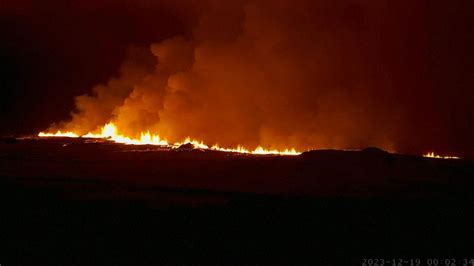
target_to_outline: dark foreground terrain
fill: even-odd
[[[3,139],[0,144],[0,192],[1,198],[0,265],[52,265],[56,262],[63,265],[109,265],[218,264],[222,265],[259,264],[362,265],[364,259],[383,259],[386,265],[392,265],[392,259],[405,258],[401,265],[410,265],[409,259],[421,258],[421,265],[429,265],[426,259],[437,258],[440,265],[446,265],[444,259],[457,259],[456,265],[463,265],[463,259],[474,259],[474,162],[462,160],[445,160],[390,154],[373,148],[358,152],[328,151],[313,151],[295,157],[251,156],[196,150],[170,150],[147,146],[128,146],[102,142],[89,142],[79,139]]]

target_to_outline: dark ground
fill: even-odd
[[[0,145],[1,242],[0,265],[52,265],[55,260],[65,265],[128,265],[147,264],[152,265],[192,263],[229,265],[258,264],[362,265],[363,258],[386,259],[385,266],[393,258],[420,258],[426,266],[425,258],[439,258],[440,262],[446,258],[457,258],[460,266],[462,258],[474,258],[474,162],[462,160],[445,160],[390,154],[374,149],[359,152],[315,151],[292,157],[238,155],[204,151],[173,151],[147,146],[127,146],[103,142],[89,143],[79,139],[2,139]]]

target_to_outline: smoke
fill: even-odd
[[[197,22],[191,26],[191,34],[178,35],[144,49],[133,48],[120,69],[119,77],[113,78],[106,84],[94,87],[91,94],[78,96],[71,120],[52,127],[83,133],[97,130],[107,122],[114,121],[120,132],[130,136],[138,136],[140,132],[149,130],[172,142],[189,137],[225,147],[234,147],[240,144],[250,149],[259,146],[281,149],[291,147],[301,150],[316,148],[358,148],[372,145],[393,151],[399,133],[398,129],[404,122],[400,119],[402,106],[393,109],[393,99],[396,95],[383,64],[390,59],[379,60],[384,48],[381,21],[389,8],[378,4],[365,5],[354,1],[337,1],[326,4],[322,1],[210,1],[202,5]]]

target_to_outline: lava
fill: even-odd
[[[435,152],[430,152],[425,154],[424,153],[423,157],[433,158],[442,159],[460,159],[460,157],[454,156],[443,156],[433,153]]]
[[[236,153],[262,155],[298,155],[302,153],[297,151],[293,148],[291,149],[279,150],[273,149],[272,151],[259,146],[252,151],[241,146],[234,148],[227,148],[221,147],[217,144],[210,147],[201,141],[194,140],[190,138],[186,138],[184,141],[171,144],[166,140],[161,138],[159,135],[150,133],[149,131],[143,132],[140,134],[140,138],[132,138],[119,133],[114,123],[110,122],[103,126],[100,133],[97,134],[90,132],[84,135],[80,135],[73,132],[67,132],[57,131],[56,133],[44,132],[39,132],[38,137],[58,137],[85,138],[108,139],[117,143],[132,145],[151,145],[168,146],[174,148],[181,146],[181,145],[190,143],[197,148],[202,149]]]
[[[55,133],[47,133],[41,132],[37,135],[40,137],[67,137],[76,138],[80,136],[72,132],[63,132],[59,130]]]

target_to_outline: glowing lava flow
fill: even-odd
[[[108,139],[118,143],[133,145],[158,145],[163,146],[178,147],[181,145],[190,143],[197,148],[227,152],[262,155],[297,155],[302,154],[294,149],[287,149],[283,151],[275,150],[267,150],[260,146],[255,149],[256,150],[251,151],[240,146],[236,148],[223,148],[217,145],[210,147],[201,141],[198,141],[188,138],[182,142],[178,142],[171,145],[166,141],[168,140],[161,139],[159,135],[152,134],[148,131],[146,132],[142,132],[140,138],[136,139],[121,135],[113,123],[107,123],[102,129],[100,134],[89,133],[81,136],[72,132],[64,132],[58,131],[55,133],[48,133],[40,132],[37,137],[67,137],[76,138],[80,137],[85,138],[93,138]]]
[[[444,159],[460,159],[460,157],[454,156],[442,156],[438,155],[433,152],[425,154],[424,153],[423,157],[433,158]]]
[[[76,138],[80,136],[72,132],[62,132],[59,130],[55,133],[45,133],[41,132],[37,135],[40,137],[67,137]]]

